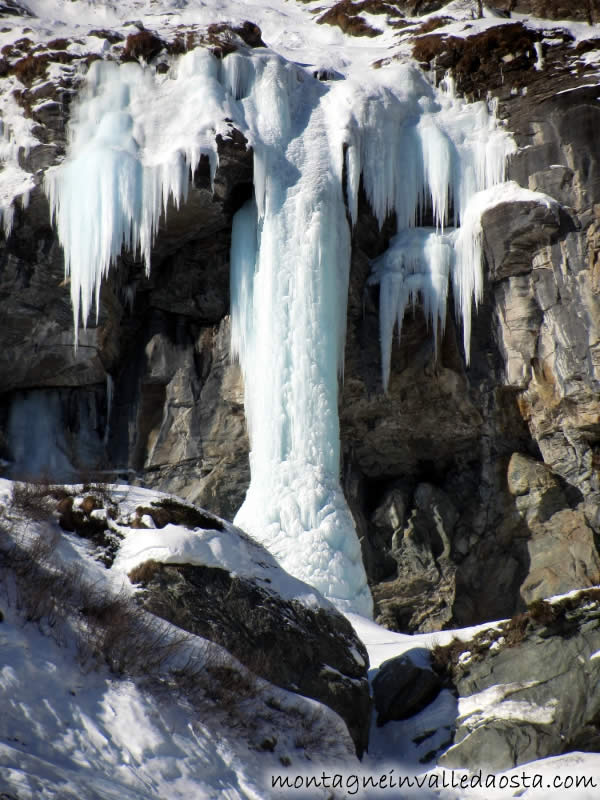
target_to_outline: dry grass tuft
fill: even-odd
[[[162,565],[154,560],[150,559],[135,567],[128,575],[129,578],[132,584],[136,584],[147,585],[152,579]]]

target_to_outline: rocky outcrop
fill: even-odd
[[[597,582],[599,385],[596,358],[598,315],[596,296],[598,245],[599,155],[593,134],[598,107],[591,88],[593,65],[585,57],[595,40],[574,42],[567,29],[553,29],[552,38],[515,21],[453,41],[443,28],[415,37],[415,55],[439,77],[451,68],[460,89],[476,99],[489,90],[498,100],[498,111],[520,147],[508,164],[509,177],[526,188],[545,193],[553,202],[520,201],[500,204],[483,214],[486,290],[474,323],[470,366],[466,369],[455,320],[450,320],[437,355],[420,311],[404,318],[401,344],[394,344],[389,391],[383,395],[379,373],[377,288],[366,285],[370,261],[385,248],[390,231],[379,232],[364,205],[354,235],[345,377],[341,407],[341,428],[345,459],[345,483],[362,536],[363,550],[381,623],[400,630],[426,630],[509,616],[539,596]],[[508,468],[514,453],[536,462],[560,486],[551,515],[533,520],[524,509],[525,499],[510,490]],[[419,501],[423,484],[435,488],[437,507],[453,506],[458,516],[436,515]],[[543,500],[533,491],[530,507]]]
[[[135,570],[129,577],[144,588],[137,597],[142,607],[185,630],[216,642],[224,647],[254,672],[276,685],[315,699],[336,711],[345,720],[360,757],[367,746],[370,714],[370,701],[367,677],[368,657],[364,646],[343,616],[333,610],[313,610],[298,602],[285,600],[257,583],[214,567],[165,565],[150,561]]]
[[[597,590],[551,604],[542,602],[534,605],[529,613],[496,630],[487,631],[471,642],[455,647],[449,669],[459,697],[454,743],[438,760],[445,766],[501,771],[533,760],[576,750],[596,752],[600,744],[600,694],[598,690],[600,675],[600,603]]]
[[[543,19],[560,20],[575,20],[592,24],[600,21],[600,5],[597,0],[584,0],[580,3],[575,4],[566,0],[493,0],[493,8],[506,13],[529,14]]]
[[[562,481],[545,465],[519,454],[514,454],[509,463],[507,475],[509,490],[514,497],[517,510],[526,523],[531,534],[528,540],[528,548],[530,559],[529,572],[521,587],[521,595],[527,603],[562,593],[576,586],[593,586],[600,583],[600,564],[594,531],[587,522],[582,504],[569,509],[568,493],[573,492],[572,487]]]

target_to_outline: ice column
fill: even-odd
[[[254,58],[255,80],[247,98],[240,100],[255,149],[256,198],[239,211],[234,221],[232,251],[232,349],[241,361],[245,382],[245,404],[251,444],[251,485],[235,522],[265,544],[288,571],[316,587],[339,607],[371,616],[372,606],[354,523],[339,483],[340,457],[338,412],[338,379],[343,359],[350,251],[350,235],[342,189],[342,146],[327,126],[329,90],[291,66],[273,57]]]

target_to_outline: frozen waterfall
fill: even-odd
[[[165,76],[135,64],[94,63],[73,121],[67,160],[48,175],[46,184],[70,279],[75,322],[85,324],[94,301],[97,310],[101,280],[124,247],[141,254],[149,270],[151,246],[168,204],[185,202],[189,179],[204,153],[216,168],[215,133],[227,133],[229,121],[245,134],[254,151],[254,197],[235,215],[231,249],[232,352],[240,361],[245,381],[245,402],[251,445],[251,486],[235,521],[269,548],[289,572],[315,586],[341,608],[370,616],[372,606],[354,523],[339,483],[338,379],[342,372],[352,223],[356,220],[360,181],[380,225],[389,213],[396,216],[398,232],[388,251],[375,262],[372,280],[382,282],[381,332],[383,376],[387,385],[393,330],[401,325],[405,307],[420,298],[436,333],[444,324],[450,281],[463,325],[467,354],[472,300],[480,298],[481,274],[476,193],[503,180],[505,160],[513,145],[484,101],[469,105],[455,97],[450,81],[438,91],[415,66],[397,64],[362,76],[362,80],[321,81],[266,49],[231,54],[219,61],[202,49],[184,55]],[[418,227],[426,216],[434,227]]]

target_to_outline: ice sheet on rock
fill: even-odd
[[[10,235],[14,221],[15,202],[18,198],[22,207],[26,208],[29,201],[29,195],[35,184],[33,176],[22,168],[19,162],[20,156],[27,155],[29,149],[36,140],[32,137],[30,121],[24,119],[22,114],[10,92],[6,91],[0,95],[0,226],[6,239]]]
[[[29,476],[51,476],[56,480],[73,478],[75,471],[69,457],[69,449],[65,435],[64,409],[58,391],[46,391],[17,392],[10,407],[6,438],[13,461],[21,472]]]

